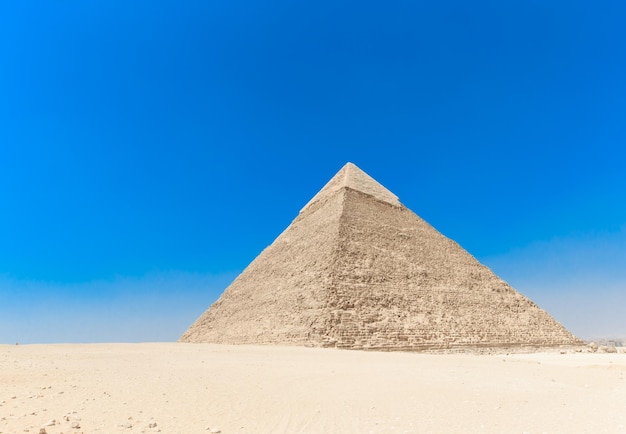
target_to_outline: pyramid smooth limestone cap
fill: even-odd
[[[383,186],[354,164],[348,161],[339,171],[302,209],[301,212],[317,201],[324,199],[331,196],[341,189],[346,188],[352,189],[374,197],[379,200],[395,206],[402,206],[397,196]]]

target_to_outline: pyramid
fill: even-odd
[[[352,163],[347,163],[304,207],[293,221],[232,283],[221,296],[181,337],[180,341],[234,344],[272,344],[386,350],[420,350],[465,347],[496,347],[572,345],[582,343],[546,312],[510,286],[456,243],[443,235],[402,204],[396,196]]]

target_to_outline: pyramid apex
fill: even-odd
[[[353,163],[348,161],[323,188],[302,208],[301,212],[314,203],[333,194],[337,191],[343,188],[347,188],[367,194],[377,199],[395,206],[402,206],[397,196],[383,186]]]

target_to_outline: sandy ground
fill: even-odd
[[[500,355],[385,353],[291,347],[232,346],[202,344],[157,343],[147,344],[29,345],[14,346],[0,345],[0,433],[39,433],[44,426],[47,433],[110,433],[121,432],[206,433],[210,432],[233,433],[520,433],[626,433],[626,354],[546,353]]]

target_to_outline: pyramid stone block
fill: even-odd
[[[181,337],[181,341],[238,344],[274,344],[386,350],[418,350],[472,347],[551,346],[581,344],[579,340],[533,302],[516,291],[456,243],[443,235],[398,201],[397,197],[353,164],[348,162],[305,206],[293,222],[233,282],[222,295]]]

